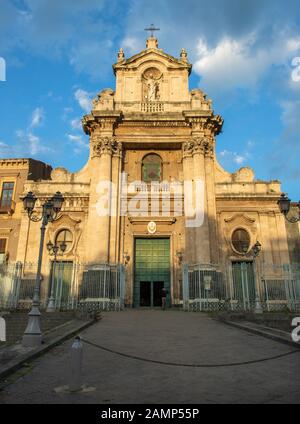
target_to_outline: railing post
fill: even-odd
[[[189,265],[185,264],[183,266],[183,279],[182,277],[183,285],[183,307],[184,311],[189,311],[189,285],[188,270],[188,266]]]
[[[119,267],[119,282],[120,288],[119,286],[120,294],[120,308],[122,311],[125,307],[125,272],[124,265],[121,264]]]

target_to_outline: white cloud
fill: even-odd
[[[33,111],[31,120],[30,127],[31,128],[39,127],[42,123],[44,119],[44,112],[43,108],[39,107],[38,107]]]
[[[79,118],[75,118],[70,121],[70,126],[71,124],[72,129],[78,130],[82,128],[82,126],[81,119]]]
[[[86,91],[81,89],[77,89],[75,92],[75,98],[82,109],[87,113],[91,111],[92,105],[92,95]]]
[[[194,66],[195,72],[202,77],[201,85],[215,93],[230,91],[239,88],[255,88],[267,71],[269,71],[273,65],[289,67],[289,60],[299,47],[300,43],[299,38],[287,38],[284,33],[279,33],[273,44],[265,44],[264,47],[257,46],[258,40],[258,34],[252,33],[246,37],[239,39],[227,37],[222,38],[213,49],[209,47],[205,39],[200,38],[197,45],[198,58]]]
[[[121,45],[124,49],[126,54],[126,51],[128,51],[130,55],[132,55],[137,54],[137,53],[145,48],[145,44],[143,39],[143,41],[140,39],[136,37],[132,37],[128,36],[129,37],[125,37],[121,43]]]
[[[89,144],[84,140],[83,136],[79,135],[67,134],[68,139],[74,144],[74,153],[79,154],[81,153],[83,149],[87,149],[89,148]]]
[[[294,182],[300,180],[300,170],[299,165],[300,145],[299,122],[300,100],[287,100],[281,103],[282,112],[281,116],[281,120],[283,124],[283,129],[282,133],[275,142],[268,153],[268,161],[267,161],[272,177],[277,178],[282,177],[286,180],[290,180]]]
[[[246,153],[239,154],[236,152],[226,150],[222,150],[219,154],[221,158],[221,162],[226,165],[229,166],[232,164],[237,164],[235,165],[241,166],[245,164],[249,158],[250,156],[249,152],[244,152]]]
[[[33,133],[29,133],[28,135],[28,139],[30,150],[30,154],[34,156],[41,150],[40,142],[40,138],[39,137],[34,135]]]
[[[51,151],[51,149],[44,145],[40,137],[32,131],[37,128],[43,123],[45,114],[43,107],[37,107],[32,113],[29,125],[25,130],[21,129],[17,129],[15,132],[16,137],[22,144],[21,146],[17,146],[17,151],[19,148],[19,151],[26,155],[36,156],[37,154]]]
[[[7,52],[22,48],[26,51],[30,51],[32,56],[37,54],[48,58],[66,58],[73,63],[75,67],[92,75],[95,71],[94,61],[102,62],[103,49],[91,50],[90,47],[97,39],[102,41],[97,43],[109,45],[110,37],[116,37],[116,26],[115,19],[119,6],[119,0],[65,0],[61,1],[45,0],[25,0],[19,1],[1,0],[0,29],[0,51]],[[103,75],[97,70],[99,76]],[[94,56],[97,52],[98,57]],[[107,54],[109,50],[103,53]]]
[[[25,134],[23,130],[19,129],[15,131],[16,136],[18,137],[16,138],[23,139],[25,135]]]
[[[88,146],[86,142],[84,141],[82,136],[80,135],[76,135],[68,134],[68,137],[70,141],[77,143],[80,145],[87,147]]]
[[[1,140],[0,141],[0,155],[6,157],[8,156],[6,155],[11,155],[11,151],[12,149],[5,143]]]
[[[40,153],[50,152],[48,151],[52,150],[48,147],[42,144],[42,141],[40,137],[36,135],[31,131],[29,130],[25,131],[21,130],[16,130],[16,134],[19,140],[22,142],[23,146],[20,150],[24,152],[24,148],[26,144],[27,145],[26,149],[27,153],[31,155],[31,156],[35,156]]]

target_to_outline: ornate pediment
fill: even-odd
[[[170,55],[165,53],[162,49],[150,48],[143,51],[127,59],[125,59],[113,65],[114,72],[117,73],[118,70],[135,69],[146,63],[150,61],[156,61],[162,64],[167,68],[187,69],[190,75],[192,69],[192,65],[185,60],[176,58]]]
[[[224,221],[227,223],[231,223],[238,222],[241,224],[248,225],[252,225],[257,221],[253,218],[252,218],[245,214],[234,214],[233,216],[229,218],[225,218]]]

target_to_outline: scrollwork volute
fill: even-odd
[[[112,156],[115,155],[121,156],[122,154],[122,143],[118,142],[115,138],[111,137],[95,137],[91,139],[92,158],[93,157],[101,157],[103,154],[107,154]]]

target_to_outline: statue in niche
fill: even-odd
[[[147,84],[148,88],[148,92],[147,99],[150,101],[156,101],[159,95],[159,86],[158,82],[155,81],[151,73]]]
[[[160,87],[162,75],[160,71],[158,69],[154,68],[149,68],[151,69],[146,70],[143,75],[143,99],[146,101],[152,102],[160,100]]]

